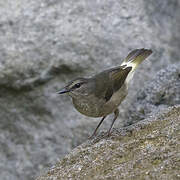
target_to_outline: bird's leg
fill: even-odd
[[[98,129],[102,123],[103,121],[106,117],[105,115],[101,120],[93,133],[89,138],[90,139],[94,136],[95,136]]]
[[[108,131],[108,136],[110,136],[111,128],[112,130],[113,125],[119,114],[119,110],[117,108],[114,112],[115,115],[110,127]]]

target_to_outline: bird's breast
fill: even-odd
[[[102,109],[102,107],[105,102],[102,100],[98,99],[95,97],[90,97],[85,99],[80,98],[82,99],[77,99],[73,98],[73,103],[75,108],[81,113],[87,116],[92,117],[99,117],[103,116]]]
[[[119,90],[114,93],[113,94],[111,98],[110,98],[107,102],[105,98],[99,98],[93,95],[89,96],[85,98],[72,98],[73,100],[74,107],[81,113],[87,116],[92,117],[100,117],[105,116],[114,112],[118,107],[126,96],[127,94],[127,87],[125,83]]]

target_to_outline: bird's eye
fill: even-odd
[[[75,88],[79,88],[81,85],[82,84],[79,83],[75,84]]]

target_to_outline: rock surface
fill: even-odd
[[[169,64],[179,62],[180,53],[179,49],[180,45],[180,18],[179,14],[180,0],[159,0],[158,2],[151,0],[147,1],[143,0],[118,1],[114,0],[110,1],[103,0],[99,1],[67,0],[12,0],[0,1],[0,114],[0,175],[3,180],[31,180],[33,176],[46,167],[50,166],[76,146],[83,142],[93,130],[98,121],[83,116],[74,110],[70,101],[66,96],[57,97],[54,93],[68,81],[75,77],[80,75],[87,76],[113,66],[119,65],[121,61],[127,54],[131,50],[137,48],[149,48],[153,49],[153,55],[146,61],[141,66],[137,71],[131,86],[129,95],[120,108],[122,118],[125,111],[133,102],[133,97],[145,83],[153,78],[153,74]],[[103,126],[109,126],[110,122],[106,121]]]
[[[176,104],[180,104],[180,63],[179,63],[168,66],[167,68],[160,70],[152,80],[147,82],[144,87],[144,88],[140,89],[140,90],[135,97],[132,104],[127,108],[125,121],[124,124],[127,125],[132,124],[145,118],[151,114],[152,113],[158,112],[160,109],[169,107]]]
[[[106,179],[128,179],[126,180],[135,179],[137,180],[142,179],[159,179],[163,180],[166,179],[171,180],[179,179],[180,175],[179,169],[180,165],[180,114],[180,106],[176,106],[162,111],[157,115],[126,128],[116,131],[114,130],[112,136],[108,138],[102,133],[101,135],[92,141],[87,142],[74,149],[71,153],[64,158],[48,171],[46,175],[37,178],[37,180],[50,180],[73,179],[83,180],[84,179],[90,180],[91,179],[95,180]]]

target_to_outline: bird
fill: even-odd
[[[91,138],[96,135],[98,129],[104,120],[109,114],[114,113],[114,117],[111,123],[110,127],[108,131],[108,136],[110,136],[113,125],[117,118],[119,114],[118,108],[122,101],[124,100],[128,93],[128,89],[129,83],[133,77],[135,69],[137,68],[142,61],[152,54],[152,49],[147,49],[141,48],[143,49],[136,49],[130,52],[127,56],[123,61],[121,65],[105,70],[97,74],[90,77],[83,77],[77,78],[71,81],[64,87],[57,92],[59,94],[67,94],[72,98],[72,102],[76,110],[82,114],[86,116],[96,118],[100,117],[102,118],[93,133],[90,137]]]

